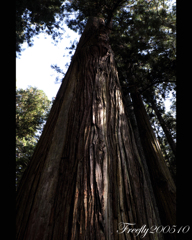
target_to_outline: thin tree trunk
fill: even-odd
[[[155,112],[163,130],[166,136],[168,142],[174,154],[175,156],[176,154],[176,145],[173,139],[170,131],[166,123],[162,117],[157,107],[155,102],[153,101],[151,101],[152,107]]]
[[[134,233],[121,232],[119,223],[135,223],[134,229],[145,225],[149,227],[159,224],[159,217],[153,199],[154,197],[146,180],[146,171],[140,158],[130,123],[125,114],[121,91],[113,54],[108,42],[108,33],[105,27],[103,19],[91,18],[88,22],[77,48],[69,69],[63,81],[52,108],[48,120],[30,163],[21,180],[17,195],[17,222],[16,226],[17,232],[16,240],[54,240],[91,239],[98,240],[133,239],[137,240],[141,239],[141,235],[133,237]],[[147,234],[145,239],[152,240],[163,240],[163,234]]]
[[[144,106],[139,92],[135,89],[131,95],[133,103],[134,109],[135,114],[139,130],[141,140],[146,159],[150,174],[154,192],[156,199],[162,223],[164,226],[168,225],[172,225],[176,224],[176,189],[175,185],[168,168],[163,157],[157,138],[156,138],[151,126]],[[165,236],[169,239],[176,239],[176,234],[174,235]]]

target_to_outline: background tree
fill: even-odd
[[[16,92],[16,189],[22,176],[22,175],[26,168],[32,156],[35,147],[38,141],[44,125],[47,119],[51,104],[44,92],[42,90],[38,90],[37,88],[30,87],[26,89],[17,89]]]
[[[172,100],[173,100],[171,104],[170,111],[166,112],[165,113],[164,99],[162,99],[162,95],[157,93],[159,93],[159,89],[160,88],[156,89],[156,94],[153,95],[157,98],[146,102],[149,104],[145,104],[148,115],[153,128],[156,135],[160,144],[165,160],[171,172],[174,181],[176,181],[176,163],[175,158],[176,152],[175,154],[176,146],[176,123],[175,102],[173,97]],[[149,99],[150,94],[149,92],[147,98]]]
[[[153,113],[157,117],[165,116],[165,101],[171,92],[175,93],[176,81],[175,77],[176,73],[176,61],[175,38],[176,34],[175,29],[176,18],[175,13],[175,7],[169,8],[166,1],[133,1],[131,4],[115,15],[113,23],[113,30],[111,33],[111,44],[115,54],[120,81],[124,95],[127,97],[134,87],[137,87],[144,101],[151,106],[154,102],[158,101],[158,106],[159,112]],[[174,128],[168,132],[172,134],[163,134],[162,137],[166,135],[166,142],[168,136],[168,148],[174,145],[173,138],[173,133],[175,136]],[[168,166],[176,170],[175,157],[171,157],[170,161],[172,166]],[[162,121],[160,121],[156,126],[162,125]],[[152,113],[147,116],[152,119]],[[164,121],[164,130],[167,129]],[[175,95],[173,95],[172,99],[175,99]],[[174,148],[174,156],[175,154],[175,146]],[[158,116],[155,114],[159,113]]]

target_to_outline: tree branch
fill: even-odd
[[[117,9],[118,7],[122,5],[122,4],[126,2],[125,0],[120,0],[116,2],[111,10],[109,10],[109,13],[108,18],[106,23],[106,27],[111,30],[112,30],[112,22],[114,14],[114,13]]]
[[[144,90],[138,92],[140,92],[140,94],[141,94],[150,88],[154,85],[160,83],[176,83],[176,81],[167,81],[160,80],[156,81],[147,86]]]

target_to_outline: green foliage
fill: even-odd
[[[111,36],[111,44],[115,54],[120,80],[123,85],[123,83],[128,87],[127,83],[136,85],[143,91],[147,88],[161,82],[167,82],[174,81],[176,56],[175,55],[175,16],[159,6],[157,6],[155,1],[150,2],[150,4],[146,1],[134,1],[134,5],[129,5],[121,11],[118,12],[114,18],[113,29]]]
[[[29,162],[32,156],[35,147],[38,140],[43,127],[47,119],[51,104],[44,92],[42,90],[38,90],[37,88],[30,87],[26,89],[20,89],[16,90],[16,187],[17,187],[21,177]]]
[[[27,40],[28,45],[32,47],[32,37],[38,34],[43,31],[50,35],[51,33],[53,40],[57,37],[61,36],[61,34],[58,29],[59,29],[59,23],[63,20],[64,16],[63,11],[64,11],[63,0],[45,0],[47,1],[41,0],[17,0],[16,3],[16,52],[19,54],[21,51],[21,44]]]

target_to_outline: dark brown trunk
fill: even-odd
[[[143,104],[142,99],[138,91],[136,89],[131,95],[133,103],[134,109],[135,114],[139,130],[141,140],[146,159],[150,174],[154,192],[156,199],[157,204],[160,214],[161,221],[164,226],[168,225],[172,225],[176,224],[176,189],[175,185],[168,168],[163,157],[158,141],[156,138],[149,121],[145,108]],[[167,239],[175,239],[177,235],[166,235]]]
[[[176,145],[173,139],[170,131],[166,123],[161,115],[161,114],[158,109],[155,102],[153,101],[151,101],[152,107],[155,112],[163,130],[166,136],[168,142],[175,156],[176,154]]]
[[[150,184],[146,179],[149,174],[144,167],[138,152],[130,122],[125,114],[121,91],[113,54],[108,42],[108,34],[102,19],[90,18],[81,38],[69,69],[63,81],[52,108],[48,120],[30,163],[22,178],[17,195],[17,221],[16,225],[17,231],[17,240],[51,240],[94,239],[98,240],[133,239],[137,240],[141,239],[141,234],[134,237],[134,233],[121,232],[119,223],[135,223],[134,229],[145,225],[149,227],[154,225],[158,226],[160,222],[153,195]],[[148,234],[144,238],[150,240],[163,240],[163,234]]]

